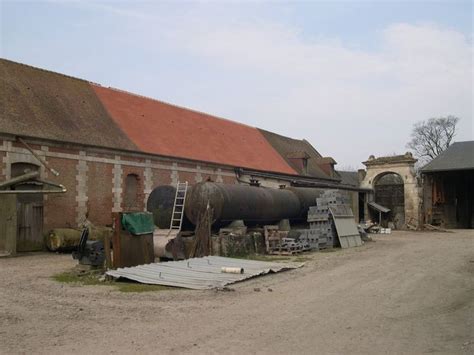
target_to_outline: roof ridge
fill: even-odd
[[[429,167],[432,165],[436,164],[435,160],[440,159],[445,155],[446,155],[449,149],[454,145],[458,143],[463,143],[474,142],[474,141],[465,141],[461,142],[454,142],[451,144],[443,151],[426,164],[421,168],[422,171]]]
[[[313,152],[317,155],[321,157],[323,157],[319,152],[308,140],[304,138],[300,139],[286,136],[273,132],[261,128],[257,128],[261,130],[288,140],[292,140],[302,142],[307,144]]]
[[[48,73],[58,75],[63,77],[81,81],[106,89],[124,93],[130,95],[146,99],[152,101],[157,102],[174,107],[185,110],[194,112],[201,115],[205,115],[210,117],[219,119],[236,124],[251,128],[258,129],[258,128],[247,124],[219,116],[204,112],[199,110],[186,107],[176,104],[157,99],[152,97],[140,94],[135,93],[130,91],[110,86],[105,86],[99,83],[92,81],[76,77],[62,73],[38,67],[4,58],[0,57],[0,60],[8,61],[8,62]]]
[[[282,138],[294,140],[302,142],[304,141],[308,142],[304,139],[300,139],[287,136],[285,136],[281,134],[270,131],[267,130],[262,128],[257,128],[259,129],[266,132],[271,133],[271,134],[276,135]]]
[[[80,78],[66,74],[38,67],[32,65],[14,61],[6,58],[0,57],[0,61],[4,61],[12,63],[16,65],[24,66],[25,67],[44,72],[60,76],[67,78],[84,82],[96,85],[102,87],[102,85],[98,83],[92,82],[92,81]]]

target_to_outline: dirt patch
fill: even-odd
[[[153,292],[121,292],[116,285],[91,285],[75,282],[66,283],[53,280],[53,276],[71,269],[75,264],[70,255],[38,253],[16,258],[0,259],[0,353],[199,353],[411,353],[416,354],[430,352],[457,354],[473,352],[474,287],[473,283],[474,231],[457,231],[453,234],[401,232],[376,237],[376,241],[359,248],[303,255],[306,267],[253,279],[230,286],[235,292],[176,290]]]

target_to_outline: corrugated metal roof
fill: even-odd
[[[463,142],[455,142],[445,151],[421,169],[422,173],[425,173],[441,171],[466,170],[474,169],[474,141],[467,141]]]
[[[378,211],[385,213],[390,212],[390,209],[376,203],[372,201],[373,202],[369,202],[368,205]]]
[[[124,278],[147,284],[153,284],[186,288],[193,289],[207,289],[218,288],[253,277],[264,274],[302,267],[304,263],[274,263],[230,258],[214,256],[208,256],[201,258],[195,258],[179,261],[174,261],[148,264],[139,266],[106,271],[106,274],[115,278]],[[245,269],[243,274],[222,273],[221,267],[237,267]]]

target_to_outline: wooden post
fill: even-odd
[[[4,195],[0,195],[0,254],[15,255],[17,250],[17,231],[18,227],[17,222],[17,194],[6,194]]]
[[[110,244],[110,239],[108,234],[107,233],[104,235],[104,239],[103,241],[104,245],[104,249],[106,261],[106,269],[108,270],[112,268],[112,260]]]
[[[112,241],[113,247],[113,267],[116,268],[121,267],[122,263],[121,256],[121,245],[120,241],[121,223],[121,213],[115,212],[112,214],[113,220],[113,237]]]

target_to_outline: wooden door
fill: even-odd
[[[17,252],[35,251],[42,250],[44,245],[43,234],[43,210],[42,195],[39,194],[31,198],[19,199],[17,206],[17,219],[18,223],[17,246]]]

